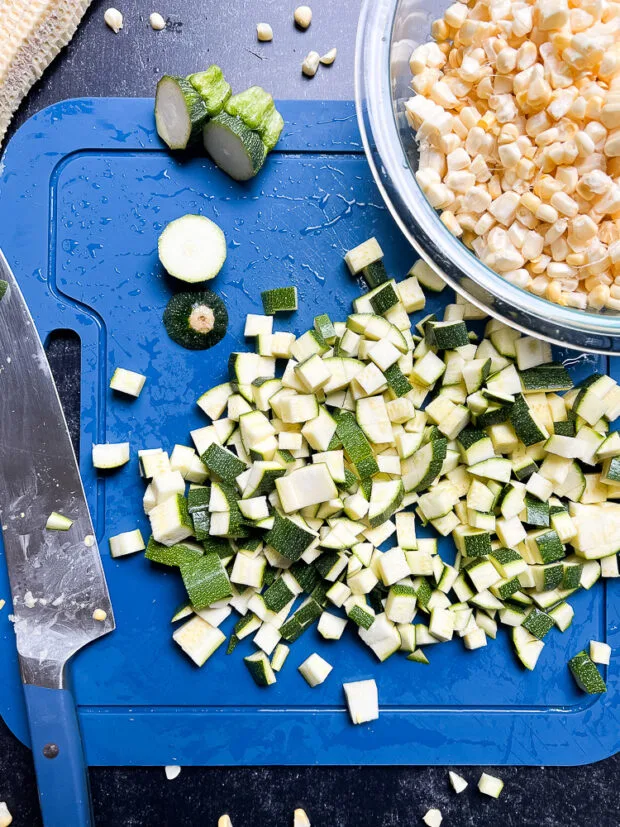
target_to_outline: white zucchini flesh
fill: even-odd
[[[468,787],[468,783],[463,777],[452,771],[449,771],[449,778],[451,785],[456,793],[459,794],[464,791]]]
[[[92,461],[95,468],[102,469],[111,469],[120,467],[129,461],[130,452],[129,443],[117,443],[95,444],[92,447]]]
[[[304,810],[299,808],[294,811],[294,818],[293,827],[312,827],[308,816]]]
[[[299,469],[287,476],[276,479],[276,487],[284,510],[289,513],[311,505],[318,504],[337,498],[338,491],[329,472],[327,465],[321,463]]]
[[[158,243],[159,258],[163,266],[170,275],[179,280],[189,283],[200,283],[213,279],[220,271],[226,259],[227,253],[226,239],[223,232],[212,220],[200,215],[186,215],[170,222],[160,235]]]
[[[155,108],[156,125],[158,134],[170,149],[185,149],[192,136],[194,129],[190,110],[191,104],[188,100],[188,95],[198,103],[199,97],[189,82],[172,77],[163,77],[157,85]],[[187,83],[187,89],[184,88]]]
[[[341,638],[347,623],[347,619],[339,617],[328,612],[324,611],[320,617],[317,629],[320,635],[327,640],[337,640]]]
[[[369,679],[360,681],[344,683],[343,687],[345,694],[350,716],[353,723],[357,725],[367,723],[379,718],[378,693],[377,686],[374,679]]]
[[[232,123],[235,119],[222,118],[223,124],[216,118],[206,124],[203,133],[204,147],[217,166],[237,181],[245,181],[254,177],[261,167],[265,157],[265,149],[259,136],[239,123]]]
[[[70,529],[73,524],[73,520],[57,512],[52,512],[48,517],[45,528],[48,530],[57,531],[66,531]]]
[[[591,640],[589,648],[590,659],[595,663],[603,665],[609,665],[611,656],[611,648],[608,643]]]
[[[146,376],[136,372],[122,368],[116,368],[110,382],[110,388],[116,391],[136,398],[139,397],[146,381]]]
[[[323,683],[334,668],[317,653],[312,653],[298,668],[299,672],[304,678],[310,687],[315,687]]]
[[[482,794],[495,798],[499,798],[504,786],[504,782],[499,778],[483,772],[478,782],[478,788]]]
[[[206,661],[226,639],[224,633],[196,615],[173,632],[173,639],[194,662],[198,666],[202,666]]]
[[[423,822],[429,827],[438,827],[442,824],[443,818],[441,813],[439,809],[435,808],[430,808],[423,817]]]
[[[109,538],[110,553],[113,558],[125,556],[142,551],[146,548],[141,532],[138,528],[134,530],[122,533]]]
[[[171,781],[176,779],[180,775],[181,771],[181,767],[177,765],[166,765],[164,769],[165,769],[165,773],[167,780]]]

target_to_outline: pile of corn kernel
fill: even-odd
[[[580,309],[620,309],[620,3],[603,0],[472,0],[454,3],[432,26],[432,40],[417,47],[410,58],[414,95],[405,106],[419,145],[419,167],[415,177],[432,206],[440,211],[443,224],[469,246],[483,262],[514,284],[562,305]]]

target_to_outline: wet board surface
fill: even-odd
[[[148,537],[137,464],[137,449],[189,443],[189,430],[209,423],[194,402],[203,391],[226,378],[227,357],[232,350],[252,349],[242,336],[245,314],[261,311],[260,290],[293,282],[299,289],[300,311],[288,317],[276,317],[275,328],[304,332],[319,312],[343,319],[361,289],[342,262],[344,252],[374,234],[382,244],[389,273],[400,279],[416,259],[384,208],[364,157],[351,102],[284,102],[281,107],[286,123],[283,139],[259,176],[249,184],[234,183],[204,158],[169,155],[155,133],[150,99],[84,99],[67,101],[42,111],[21,128],[7,149],[0,179],[1,245],[21,285],[43,339],[56,330],[75,330],[82,344],[81,415],[81,467],[115,610],[117,631],[76,655],[70,669],[90,765],[434,764],[581,764],[613,755],[620,743],[618,669],[607,669],[608,694],[589,698],[577,691],[565,664],[593,638],[618,646],[619,581],[606,581],[572,598],[576,621],[566,633],[550,632],[536,671],[528,674],[517,663],[505,629],[484,649],[466,653],[460,642],[427,648],[431,666],[417,665],[397,655],[381,665],[349,628],[341,641],[329,644],[312,628],[296,642],[276,685],[266,690],[255,686],[241,658],[253,650],[248,639],[229,657],[222,648],[199,670],[172,643],[170,616],[185,596],[179,575],[152,565],[140,555],[114,561],[108,555],[108,537],[139,526]],[[160,269],[156,239],[167,222],[187,212],[203,213],[221,225],[228,240],[228,260],[212,286],[227,302],[231,320],[225,339],[209,352],[187,352],[167,339],[160,318],[176,286]],[[0,615],[0,712],[21,741],[29,741],[8,607]],[[354,728],[345,710],[342,682],[372,677],[377,679],[381,711],[379,721]],[[132,451],[131,462],[116,473],[97,478],[89,460],[93,442],[128,441]],[[147,383],[138,401],[122,399],[107,388],[117,365],[147,374]],[[607,368],[620,380],[620,368],[606,359],[557,350],[576,379]],[[324,685],[311,690],[296,667],[316,650],[335,667]],[[439,310],[452,298],[447,290],[429,300],[426,311]],[[5,567],[0,565],[0,596],[10,597]],[[231,616],[222,627],[228,634],[235,619]],[[450,559],[452,542],[445,540],[445,556]]]

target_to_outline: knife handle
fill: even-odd
[[[90,801],[88,776],[75,704],[71,693],[65,689],[52,689],[26,684],[24,688],[42,816],[45,827],[91,827],[93,822]]]

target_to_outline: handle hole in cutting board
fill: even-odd
[[[71,330],[56,330],[51,332],[45,343],[45,349],[49,363],[58,391],[67,422],[69,432],[76,455],[79,460],[80,436],[81,368],[81,341],[77,333]]]

